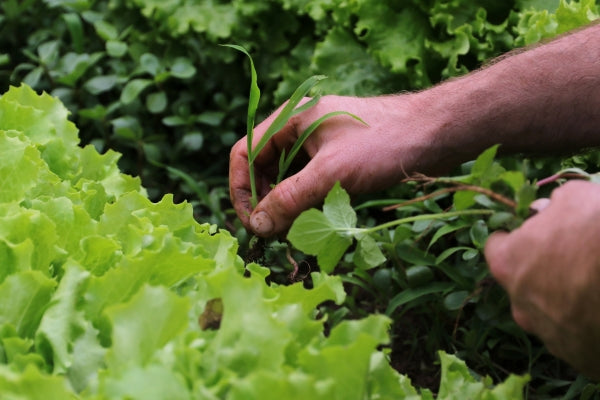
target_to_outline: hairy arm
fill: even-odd
[[[286,126],[272,138],[255,162],[260,201],[254,210],[250,205],[250,188],[248,174],[246,139],[242,138],[232,149],[230,164],[230,188],[233,205],[243,224],[260,236],[270,236],[285,232],[302,211],[319,203],[337,180],[351,193],[367,192],[397,184],[407,174],[419,172],[431,175],[443,173],[465,161],[472,159],[487,147],[499,143],[503,152],[560,152],[600,145],[600,25],[593,25],[584,29],[564,36],[546,44],[505,56],[487,67],[420,92],[364,98],[337,96],[325,96],[313,107],[291,119]],[[339,116],[325,122],[308,138],[303,147],[308,161],[302,169],[273,188],[268,185],[274,181],[280,152],[288,150],[304,129],[321,116],[338,109],[357,114],[368,123],[368,128],[347,117]],[[258,141],[277,112],[255,128],[254,139]]]
[[[440,157],[452,165],[470,159],[487,147],[500,142],[503,152],[554,153],[600,145],[600,25],[592,25],[584,29],[563,36],[545,44],[504,56],[489,66],[460,78],[449,81],[417,95],[423,111],[437,120],[437,131],[433,136],[433,148],[438,149]]]

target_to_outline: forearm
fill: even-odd
[[[440,157],[450,163],[457,163],[470,159],[489,146],[500,142],[504,151],[515,152],[556,152],[600,145],[600,25],[593,25],[583,30],[562,37],[544,45],[503,58],[490,66],[463,77],[451,80],[416,95],[415,105],[430,116],[434,122],[430,141]]]

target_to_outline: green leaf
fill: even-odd
[[[51,304],[45,312],[36,335],[36,346],[39,350],[48,360],[50,365],[53,365],[53,372],[59,374],[64,373],[70,366],[72,361],[71,344],[80,332],[84,330],[85,321],[82,314],[76,310],[77,303],[80,299],[83,287],[90,274],[75,264],[71,264],[66,267],[65,275],[61,280],[59,285],[51,300]]]
[[[323,122],[335,116],[343,115],[347,115],[366,125],[367,125],[362,119],[355,115],[344,111],[335,111],[326,114],[310,124],[308,128],[303,132],[295,142],[287,155],[282,151],[282,158],[279,167],[278,176],[275,183],[281,182],[282,180],[297,154],[300,150],[307,139]]]
[[[356,249],[353,256],[353,261],[360,269],[368,269],[376,267],[385,262],[386,258],[374,239],[370,236],[365,236],[358,240]]]
[[[273,135],[280,131],[291,117],[305,110],[318,102],[318,97],[313,98],[303,105],[299,106],[299,104],[308,94],[313,87],[322,80],[326,78],[325,76],[319,75],[317,76],[313,76],[307,79],[298,87],[267,129],[261,138],[252,150],[249,160],[252,163],[265,146],[267,142],[271,139]]]
[[[127,53],[128,47],[127,43],[117,40],[110,40],[106,42],[106,50],[109,56],[116,58],[120,58],[122,57]]]
[[[460,220],[453,223],[446,224],[439,228],[436,232],[432,237],[428,245],[428,249],[440,239],[445,236],[451,233],[455,232],[464,228],[471,225],[466,221]]]
[[[529,380],[527,376],[520,377],[512,375],[504,382],[494,387],[490,388],[490,383],[491,379],[476,380],[467,367],[464,362],[456,357],[441,351],[438,354],[440,358],[442,366],[441,370],[442,375],[441,380],[440,387],[437,398],[448,399],[488,399],[499,400],[511,398],[518,399],[522,399],[524,386]]]
[[[103,76],[97,76],[92,78],[84,83],[84,88],[93,95],[97,95],[110,90],[115,87],[118,82],[118,77],[115,75],[107,75]]]
[[[72,43],[74,48],[77,53],[83,53],[83,39],[84,35],[83,26],[81,19],[77,13],[66,13],[62,15],[62,17],[66,24],[70,34]]]
[[[433,282],[427,285],[416,288],[411,288],[403,290],[397,295],[391,299],[385,313],[387,315],[391,315],[400,307],[406,304],[413,303],[413,301],[429,294],[444,293],[452,289],[454,285],[448,282]]]
[[[111,324],[112,330],[112,346],[106,356],[108,365],[116,370],[123,370],[129,365],[144,366],[149,362],[155,352],[160,349],[171,340],[186,326],[189,304],[186,298],[182,298],[162,287],[144,286],[130,301],[110,307],[105,312]]]
[[[0,391],[5,398],[10,399],[47,400],[72,399],[77,397],[70,389],[68,384],[61,376],[53,376],[43,373],[36,368],[32,366],[27,367],[21,374],[17,374],[6,367],[0,368]]]
[[[464,307],[465,303],[469,297],[469,291],[457,291],[450,293],[444,297],[444,301],[443,303],[446,309],[451,311],[455,311],[460,309]]]
[[[434,276],[433,270],[428,266],[419,265],[415,265],[406,269],[406,276],[407,282],[411,288],[421,286],[433,280]]]
[[[294,246],[307,254],[316,255],[321,269],[326,272],[331,272],[337,264],[345,252],[352,243],[352,232],[356,224],[356,215],[350,204],[350,198],[338,181],[328,194],[324,202],[323,211],[312,209],[301,214],[293,223],[287,237]],[[375,258],[379,258],[376,254]]]
[[[151,75],[154,76],[158,75],[162,68],[161,62],[157,56],[151,53],[145,53],[140,56],[140,68]]]
[[[121,102],[126,105],[136,100],[144,90],[148,87],[153,84],[153,80],[143,79],[133,79],[126,84],[121,94],[120,99]]]
[[[294,222],[288,234],[287,239],[297,248],[307,254],[316,255],[320,268],[325,272],[332,272],[335,267],[345,252],[352,243],[351,237],[339,235],[335,226],[320,210],[312,209],[302,213]]]
[[[113,40],[117,40],[118,36],[118,31],[113,25],[106,21],[101,20],[95,22],[94,25],[96,32],[100,37],[106,41]]]
[[[321,90],[326,93],[342,95],[373,95],[386,92],[386,88],[389,84],[390,72],[383,67],[369,54],[365,48],[351,33],[339,26],[335,26],[328,31],[326,36],[314,49],[313,61],[315,70],[321,74],[336,78],[323,81],[320,85]]]
[[[196,69],[192,63],[188,58],[180,57],[174,60],[174,62],[171,66],[170,71],[173,76],[180,79],[187,79],[193,77],[196,73]]]
[[[20,337],[32,338],[37,329],[42,316],[48,304],[56,286],[56,282],[37,271],[27,271],[9,275],[0,286],[0,295],[3,300],[0,304],[0,326],[8,324],[13,325]]]
[[[163,91],[153,93],[149,94],[146,99],[146,107],[148,111],[154,114],[158,114],[164,112],[168,104],[167,94]]]
[[[488,228],[484,220],[479,220],[472,224],[469,232],[471,240],[475,247],[482,250],[489,234]]]

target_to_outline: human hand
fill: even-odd
[[[536,335],[543,341],[550,352],[569,363],[575,368],[593,378],[600,379],[600,251],[600,184],[572,180],[554,191],[547,206],[535,216],[526,221],[521,227],[510,233],[497,232],[490,236],[486,244],[485,253],[491,272],[510,295],[514,320],[525,330]]]
[[[230,192],[234,208],[245,227],[260,236],[270,236],[285,232],[294,220],[302,211],[320,203],[337,180],[348,192],[353,194],[380,189],[398,183],[407,171],[431,172],[431,161],[436,157],[425,157],[426,153],[433,153],[433,146],[428,144],[429,134],[426,121],[417,121],[411,94],[366,98],[331,96],[323,96],[316,105],[291,119],[282,130],[275,135],[255,160],[255,169],[257,189],[260,200],[255,209],[251,208],[246,137],[242,138],[232,149],[230,159]],[[279,157],[283,150],[289,150],[298,137],[313,121],[332,111],[345,111],[355,114],[366,122],[367,126],[346,115],[337,116],[326,121],[306,140],[303,147],[308,162],[300,171],[271,188],[276,176]],[[279,110],[255,128],[254,143],[258,142]]]

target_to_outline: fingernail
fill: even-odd
[[[546,208],[546,207],[550,205],[550,199],[546,198],[541,198],[536,200],[531,203],[530,208],[535,210],[539,212]]]
[[[272,220],[268,214],[264,211],[260,211],[260,212],[253,214],[250,219],[250,223],[253,231],[257,234],[262,236],[266,236],[270,234],[273,230],[274,225]]]

